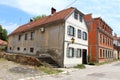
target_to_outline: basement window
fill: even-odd
[[[30,48],[30,52],[34,52],[34,48]]]
[[[18,47],[17,49],[19,52],[20,48],[20,47]]]
[[[24,48],[24,51],[26,51],[26,48]]]

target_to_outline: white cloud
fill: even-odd
[[[35,15],[42,14],[47,14],[45,13],[50,14],[50,9],[51,7],[55,7],[56,9],[60,10],[66,7],[67,5],[66,4],[71,2],[72,1],[64,0],[65,1],[61,0],[48,0],[50,1],[46,0],[4,0],[0,2],[0,4],[3,4],[11,6],[22,10],[23,11],[27,12],[27,13]]]

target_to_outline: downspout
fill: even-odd
[[[63,24],[64,29],[63,34],[64,34],[63,37],[63,50],[62,59],[62,63],[61,67],[64,67],[64,51],[65,45],[64,47],[65,43],[64,45],[65,41],[65,26],[66,28],[65,24],[65,20]]]
[[[97,55],[99,54],[98,51],[98,32],[99,28],[97,28],[96,35],[96,62],[99,62],[98,59],[99,56]]]

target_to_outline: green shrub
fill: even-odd
[[[74,68],[78,68],[82,69],[86,68],[84,64],[79,64],[76,66],[74,66]]]
[[[39,69],[39,70],[45,72],[43,73],[52,74],[57,74],[64,71],[52,68],[41,66],[39,67],[36,68]]]
[[[93,62],[89,62],[88,65],[95,65],[95,63]]]

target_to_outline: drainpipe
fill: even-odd
[[[98,60],[99,57],[98,54],[98,32],[99,28],[97,28],[96,33],[96,41],[97,39],[96,44],[96,62],[100,62]]]

